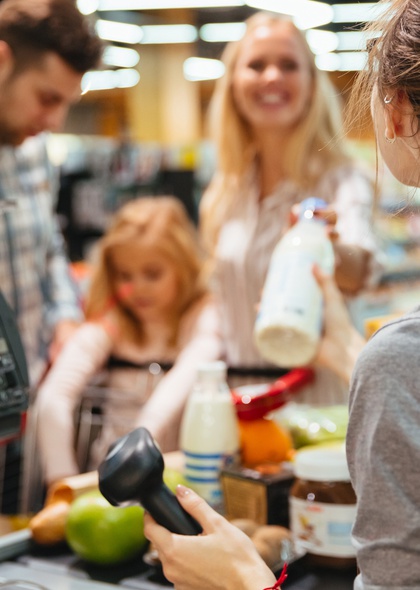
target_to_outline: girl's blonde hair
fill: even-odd
[[[372,92],[375,85],[380,99],[392,98],[396,92],[403,91],[409,99],[413,109],[415,127],[413,131],[417,131],[420,118],[420,4],[419,0],[395,0],[391,2],[382,0],[377,3],[375,8],[381,16],[364,28],[367,39],[368,59],[365,69],[360,72],[352,88],[346,122],[348,126],[354,127],[364,123],[367,111],[369,113]]]
[[[142,247],[154,248],[171,262],[176,270],[178,282],[178,293],[171,320],[173,328],[173,343],[176,343],[179,320],[188,307],[207,292],[202,272],[203,264],[202,251],[199,244],[196,229],[190,220],[182,203],[174,197],[142,197],[127,203],[117,212],[105,236],[98,242],[97,261],[94,267],[92,278],[86,301],[86,316],[88,320],[99,320],[111,309],[117,320],[118,327],[127,338],[135,342],[143,343],[144,335],[139,320],[132,315],[123,305],[119,304],[114,285],[114,271],[112,263],[112,253],[116,247],[134,243]]]
[[[218,80],[210,107],[210,124],[218,155],[218,170],[203,198],[201,206],[201,225],[205,244],[210,250],[214,248],[220,228],[228,216],[232,204],[231,199],[240,186],[240,182],[256,155],[256,148],[251,128],[238,111],[233,95],[232,83],[234,71],[244,43],[248,37],[257,27],[264,26],[273,27],[281,23],[291,28],[300,41],[305,51],[312,80],[312,97],[308,110],[295,129],[286,149],[279,156],[282,168],[289,179],[295,182],[298,186],[309,190],[314,187],[322,174],[329,168],[349,160],[342,142],[336,140],[342,137],[342,110],[338,92],[326,74],[316,67],[314,57],[303,33],[287,18],[259,11],[246,21],[246,33],[240,41],[228,44],[222,58],[225,65],[225,75]],[[307,166],[315,154],[318,161],[317,166]]]

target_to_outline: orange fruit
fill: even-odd
[[[253,466],[262,463],[277,463],[291,459],[293,452],[292,440],[288,432],[274,421],[266,418],[262,418],[250,421],[238,420],[239,425],[241,456],[242,464],[246,466]]]

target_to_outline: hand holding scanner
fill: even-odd
[[[141,504],[158,523],[174,533],[189,535],[195,535],[202,532],[200,525],[184,510],[174,494],[169,489],[163,481],[164,460],[160,451],[152,437],[146,428],[140,427],[118,439],[110,448],[108,454],[99,467],[99,488],[104,497],[114,506],[136,502]]]

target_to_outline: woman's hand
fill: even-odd
[[[342,295],[332,277],[323,272],[316,265],[313,270],[315,277],[323,292],[324,304],[324,331],[316,359],[317,363],[328,368],[349,382],[357,358],[364,345],[365,341],[353,325]]]
[[[314,210],[314,216],[324,220],[325,224],[325,230],[333,245],[335,257],[335,280],[337,285],[341,291],[349,295],[355,295],[364,287],[369,266],[370,253],[356,244],[346,244],[341,242],[339,234],[336,229],[337,215],[335,211],[329,206],[324,209],[318,209]],[[292,207],[289,218],[291,226],[298,220],[300,212],[300,204],[297,204]]]
[[[216,512],[201,498],[191,490],[182,486],[178,486],[176,494],[182,506],[199,522],[204,532],[198,536],[186,536],[174,534],[157,524],[149,514],[145,515],[145,533],[158,552],[166,578],[173,583],[177,590],[261,590],[276,583],[274,575],[258,554],[250,538]]]

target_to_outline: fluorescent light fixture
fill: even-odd
[[[77,6],[80,12],[85,15],[93,14],[98,8],[99,6],[99,0],[77,0]]]
[[[119,67],[129,68],[134,67],[138,64],[140,57],[138,52],[134,49],[122,47],[110,46],[105,49],[102,60],[105,65]]]
[[[336,50],[339,44],[339,42],[337,34],[329,31],[321,30],[311,29],[306,32],[306,38],[309,45],[313,53],[317,55],[331,52]]]
[[[333,15],[332,22],[337,23],[368,22],[375,20],[386,10],[390,3],[388,3],[378,6],[376,2],[364,2],[362,3],[336,4],[332,4]]]
[[[122,23],[108,20],[98,19],[95,25],[98,36],[103,39],[111,41],[132,44],[140,43],[143,37],[143,33],[141,27],[132,24]]]
[[[138,71],[133,69],[121,69],[119,70],[114,70],[92,71],[88,72],[83,76],[81,85],[83,94],[89,91],[122,88],[127,88],[135,86],[140,81],[140,75]]]
[[[337,32],[338,42],[338,51],[346,51],[365,50],[366,48],[367,34],[362,31],[347,31],[343,32]],[[372,35],[369,36],[372,37]]]
[[[331,71],[358,71],[365,68],[367,57],[367,52],[340,52],[338,53],[331,53],[319,55],[315,58],[317,67],[322,70]]]
[[[183,66],[183,71],[185,79],[192,81],[210,80],[220,78],[225,73],[225,66],[220,60],[214,59],[192,57],[185,60]]]
[[[204,7],[204,8],[241,6],[245,5],[245,0],[99,0],[99,10],[104,11],[127,10],[140,10],[165,9],[188,8],[197,8]]]
[[[174,24],[172,25],[146,25],[142,26],[143,36],[141,43],[144,44],[156,44],[191,43],[196,41],[198,36],[197,30],[195,26],[188,24]]]
[[[246,30],[246,24],[243,22],[232,22],[230,23],[207,23],[200,28],[199,33],[201,39],[207,42],[228,42],[241,40]]]
[[[319,2],[314,0],[247,0],[246,5],[263,10],[289,15],[293,18],[294,23],[301,29],[306,29],[313,28],[327,24],[331,22],[333,17],[333,10],[331,6],[323,2]]]

